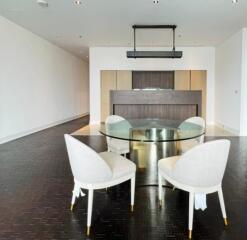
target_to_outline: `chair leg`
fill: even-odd
[[[226,213],[224,200],[223,195],[223,194],[221,186],[220,189],[218,191],[218,195],[220,203],[222,213],[224,221],[224,225],[227,226],[228,224]]]
[[[89,189],[88,192],[88,204],[87,219],[87,236],[91,235],[90,234],[91,221],[92,215],[93,199],[93,189]]]
[[[131,178],[131,212],[135,211],[134,210],[134,205],[135,191],[135,176]]]
[[[162,176],[159,171],[158,175],[158,179],[159,189],[158,188],[159,192],[159,204],[161,208],[162,206],[162,197],[163,193],[162,184]]]
[[[72,192],[72,195],[71,206],[70,210],[73,211],[73,207],[77,196],[78,196],[78,192],[80,192],[80,188],[77,188],[79,187],[75,184],[74,183],[74,188]]]
[[[194,205],[194,193],[190,192],[189,195],[189,223],[188,234],[188,238],[191,239],[192,237],[192,233],[193,221]]]

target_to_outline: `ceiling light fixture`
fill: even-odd
[[[232,4],[233,3],[235,4],[239,2],[239,0],[232,0]]]
[[[77,0],[74,2],[76,5],[80,5],[82,2],[83,1]]]
[[[45,0],[37,0],[37,4],[42,7],[44,8],[49,6],[48,2]]]
[[[183,54],[182,51],[176,51],[175,46],[175,30],[177,26],[175,25],[133,25],[132,27],[134,31],[134,47],[133,51],[127,51],[127,58],[181,58]],[[136,29],[171,29],[173,32],[173,46],[172,51],[137,51],[136,48]]]
[[[155,4],[158,4],[159,2],[159,0],[153,0],[154,5]]]

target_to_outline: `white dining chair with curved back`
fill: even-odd
[[[215,192],[218,192],[220,204],[225,225],[227,225],[227,219],[222,190],[222,179],[225,171],[230,147],[230,140],[217,140],[201,144],[193,148],[180,156],[176,156],[163,159],[158,162],[159,193],[160,204],[162,207],[162,197],[163,193],[162,184],[163,179],[164,179],[172,184],[177,188],[189,192],[189,240],[192,236],[193,215],[194,207],[194,198],[195,194],[207,194]]]
[[[179,147],[180,151],[182,154],[184,153],[193,147],[204,142],[204,133],[203,135],[197,138],[193,139],[186,140],[179,142]],[[206,124],[204,119],[200,117],[192,117],[190,118],[189,118],[184,121],[179,125],[178,129],[184,129],[188,128],[188,123],[192,123],[199,126],[200,127],[205,130]]]
[[[117,185],[128,180],[131,180],[131,211],[133,211],[134,203],[135,185],[135,181],[136,165],[129,160],[115,153],[111,152],[102,152],[98,154],[92,149],[78,140],[67,134],[65,134],[65,140],[67,148],[70,163],[72,171],[74,178],[74,186],[71,204],[71,210],[73,210],[73,206],[77,197],[81,196],[81,189],[88,189],[88,196],[87,235],[90,234],[93,200],[93,194],[94,190],[106,188]]]
[[[129,154],[129,141],[119,139],[108,137],[106,137],[107,143],[107,147],[109,152],[114,152],[120,155],[123,154],[125,157],[128,152]],[[105,125],[106,129],[106,133],[109,133],[110,124],[118,123],[118,122],[126,120],[122,117],[117,115],[111,115],[106,118]]]

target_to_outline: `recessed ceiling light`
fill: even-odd
[[[83,2],[81,0],[77,0],[74,2],[76,5],[79,5]]]
[[[154,5],[155,4],[158,4],[159,2],[159,0],[153,0]]]
[[[37,0],[38,5],[42,7],[48,7],[49,4],[48,3],[46,0]]]
[[[232,4],[233,3],[235,4],[239,2],[239,0],[232,0]]]

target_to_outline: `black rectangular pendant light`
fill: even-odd
[[[181,58],[182,56],[182,51],[127,51],[127,57],[130,58]]]
[[[132,51],[127,51],[127,58],[181,58],[183,54],[182,51],[176,51],[175,48],[175,33],[176,25],[133,25],[132,27],[134,30],[134,50]],[[140,28],[145,29],[143,28],[148,29],[148,28],[155,29],[159,28],[160,29],[172,29],[173,31],[173,47],[172,51],[137,51],[136,48],[136,29],[142,29]]]

